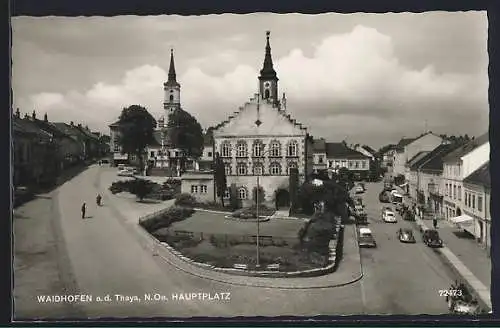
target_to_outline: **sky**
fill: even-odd
[[[36,111],[40,118],[47,112],[49,121],[79,122],[94,130],[110,134],[108,125],[116,121],[123,108],[135,104],[143,105],[157,118],[163,114],[163,84],[167,79],[170,49],[174,49],[177,79],[181,86],[182,108],[194,115],[205,128],[223,121],[257,92],[258,74],[264,60],[265,32],[269,29],[274,65],[279,78],[279,94],[286,92],[288,112],[315,137],[322,137],[329,141],[367,144],[375,148],[397,142],[400,138],[417,136],[426,130],[436,133],[480,135],[487,131],[489,122],[488,87],[487,16],[485,11],[477,12],[443,12],[379,14],[325,14],[317,15],[260,13],[243,15],[234,14],[193,16],[42,17],[13,17],[12,22],[12,74],[13,108],[19,108],[22,114]]]

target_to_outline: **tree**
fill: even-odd
[[[132,105],[123,109],[119,119],[119,124],[118,128],[119,132],[119,137],[118,142],[122,149],[122,154],[135,154],[139,160],[139,168],[142,173],[144,166],[144,161],[143,157],[146,147],[154,141],[153,132],[157,122],[155,120],[145,107],[138,105]]]
[[[254,202],[254,204],[257,204],[257,200],[258,198],[258,203],[261,204],[264,202],[265,198],[265,192],[261,185],[260,187],[259,185],[259,189],[257,194],[257,187],[254,187],[252,191],[252,198]]]
[[[202,128],[196,119],[189,113],[181,109],[177,109],[169,115],[168,128],[169,139],[173,147],[180,150],[180,163],[181,171],[185,170],[186,159],[189,158],[197,159],[202,155],[204,140]]]
[[[230,204],[233,211],[234,211],[240,208],[240,201],[238,198],[238,193],[236,185],[233,182],[230,187]]]
[[[138,197],[140,201],[143,201],[144,197],[151,193],[153,191],[154,185],[152,182],[142,179],[135,179],[130,188],[130,192]]]
[[[311,181],[303,183],[299,191],[300,198],[303,212],[307,214],[312,214],[314,210],[314,203],[325,202],[325,211],[333,213],[336,215],[341,216],[344,221],[348,218],[347,213],[347,207],[346,205],[349,200],[349,196],[347,190],[340,184],[332,180],[322,180],[322,184],[318,186]]]
[[[214,166],[214,171],[217,197],[220,197],[221,203],[224,208],[224,195],[227,188],[227,181],[225,169],[225,165],[219,153],[217,152],[215,157]]]

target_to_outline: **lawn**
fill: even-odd
[[[212,213],[197,211],[191,217],[179,222],[173,223],[169,230],[176,230],[210,234],[246,235],[256,235],[257,222],[245,222],[242,220],[232,220],[226,219],[224,214]],[[270,221],[260,222],[260,234],[263,236],[269,236],[285,238],[297,238],[298,231],[306,222],[301,219],[294,220],[278,219],[271,219]]]

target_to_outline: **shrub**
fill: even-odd
[[[149,181],[142,179],[136,179],[131,181],[133,182],[130,184],[129,191],[130,192],[138,197],[141,201],[149,194],[153,191],[155,184]]]
[[[175,205],[181,206],[192,207],[196,206],[197,204],[195,197],[190,194],[184,193],[180,194],[176,197]]]
[[[150,233],[162,228],[166,228],[175,222],[181,221],[189,217],[193,214],[194,210],[191,208],[182,207],[178,206],[175,206],[170,208],[165,212],[157,216],[156,216],[142,220],[139,222],[142,227]]]
[[[129,192],[131,187],[135,180],[136,179],[130,179],[128,180],[120,181],[116,181],[112,183],[112,184],[109,188],[112,194],[115,194],[123,192]]]

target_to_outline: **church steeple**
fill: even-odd
[[[171,49],[170,63],[168,76],[168,80],[166,83],[166,85],[171,86],[176,86],[180,84],[176,81],[176,75],[174,59],[173,49]]]
[[[266,39],[265,56],[263,66],[260,71],[259,82],[259,93],[263,99],[269,99],[274,101],[272,102],[278,102],[278,79],[276,71],[274,70],[271,52],[271,48],[269,39],[270,37],[270,31],[266,31]]]
[[[181,86],[176,79],[176,73],[174,59],[173,49],[171,49],[170,59],[170,63],[168,75],[168,80],[163,84],[164,90],[164,104],[163,102],[165,113],[165,125],[169,124],[168,123],[168,116],[176,110],[181,108],[180,101],[180,90]]]

